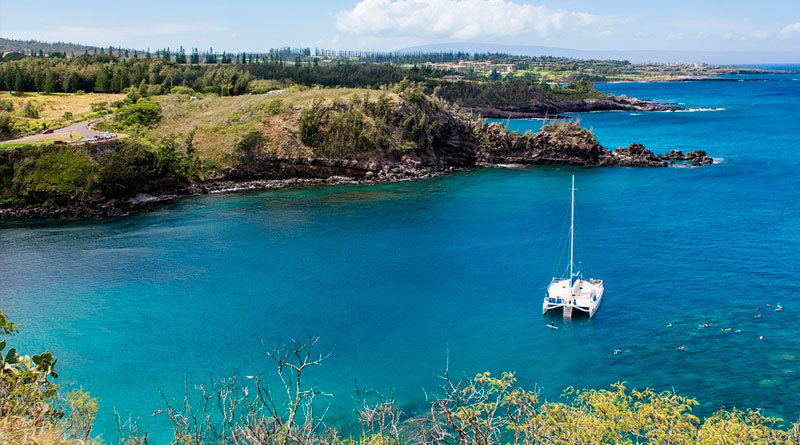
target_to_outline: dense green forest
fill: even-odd
[[[264,58],[241,54],[234,57],[224,54],[216,61],[199,63],[200,54],[193,52],[188,59],[179,56],[179,61],[173,61],[168,51],[135,58],[105,54],[86,54],[76,58],[28,56],[0,63],[0,90],[49,93],[58,92],[72,93],[76,92],[123,93],[134,87],[140,96],[166,94],[176,87],[187,87],[198,92],[218,94],[224,96],[263,92],[294,84],[309,86],[360,88],[377,88],[405,81],[426,84],[428,92],[435,92],[445,99],[463,106],[520,106],[545,97],[577,100],[601,96],[585,78],[579,77],[563,88],[557,85],[551,86],[532,75],[500,78],[490,81],[465,81],[453,82],[441,80],[448,72],[417,66],[406,69],[387,63],[338,63],[322,64],[316,59],[312,62],[287,62],[277,55]],[[273,80],[265,85],[261,80]]]
[[[406,78],[416,83],[443,73],[421,68],[406,70],[386,64],[340,64],[322,65],[310,63],[286,62],[281,60],[239,63],[183,63],[165,60],[159,57],[148,57],[135,59],[106,55],[86,55],[72,59],[56,57],[29,57],[0,63],[0,89],[19,92],[122,92],[131,87],[139,88],[147,95],[167,93],[175,86],[185,86],[200,92],[216,93],[222,95],[237,95],[247,93],[251,81],[261,79],[275,79],[285,84],[318,85],[329,87],[361,87],[374,88],[399,82]],[[239,55],[235,59],[242,60],[247,55]]]

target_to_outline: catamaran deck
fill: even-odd
[[[593,316],[602,299],[603,291],[603,281],[594,279],[586,280],[577,279],[571,287],[570,280],[566,279],[560,280],[554,279],[548,288],[546,296],[543,305],[543,314],[553,309],[564,308],[564,318],[571,318],[572,308],[588,313],[591,318]]]

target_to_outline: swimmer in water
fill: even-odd
[[[550,322],[547,326],[550,328],[554,329],[558,329],[559,328],[554,325],[554,322]]]
[[[682,345],[678,347],[678,350],[685,350],[685,346],[683,345]]]
[[[620,355],[618,354],[622,353],[622,349],[620,348],[616,348],[618,349],[614,350],[614,355]]]

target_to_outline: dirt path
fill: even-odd
[[[91,125],[100,121],[98,120],[77,123],[69,126],[54,130],[52,133],[44,134],[37,134],[0,142],[0,147],[6,143],[15,143],[34,142],[46,140],[57,140],[62,138],[65,140],[71,140],[70,136],[76,133],[82,135],[83,140],[95,136],[101,136],[106,133],[96,131],[90,128]],[[119,137],[123,137],[123,135],[116,135]]]

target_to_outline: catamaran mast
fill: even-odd
[[[572,174],[571,198],[571,215],[570,238],[570,259],[569,263],[570,273],[570,285],[574,284],[573,283],[573,271],[574,233],[574,220],[575,198],[575,178]]]

